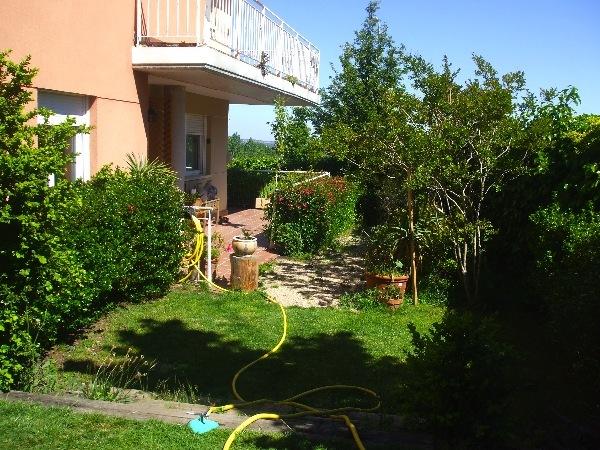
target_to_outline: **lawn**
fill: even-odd
[[[230,434],[230,430],[218,429],[206,434],[198,435],[191,432],[187,427],[155,421],[137,421],[94,414],[75,413],[67,409],[45,407],[24,403],[13,403],[0,400],[0,449],[99,449],[105,450],[172,449],[221,449]],[[252,450],[281,448],[303,450],[342,450],[343,446],[310,442],[296,435],[272,434],[262,434],[246,431],[236,441],[234,449]]]
[[[58,385],[72,390],[90,379],[113,353],[118,361],[124,355],[142,355],[156,364],[142,384],[145,389],[161,393],[163,397],[172,398],[185,390],[194,392],[198,398],[182,399],[219,403],[232,401],[230,382],[237,370],[269,349],[279,340],[282,328],[279,308],[265,300],[261,295],[233,293],[220,295],[190,289],[174,291],[162,299],[118,308],[102,320],[83,338],[71,346],[60,347],[52,356],[59,364]],[[346,309],[314,309],[288,308],[289,330],[288,339],[279,352],[245,372],[238,382],[238,390],[246,399],[265,398],[281,399],[317,386],[332,384],[355,384],[374,389],[382,397],[382,411],[399,412],[401,402],[400,387],[405,356],[410,347],[410,335],[406,325],[412,321],[422,331],[441,318],[444,309],[426,305],[416,307],[406,306],[394,312],[382,308],[357,312]],[[367,407],[373,401],[350,393],[324,393],[308,400],[312,405],[332,407],[354,405]]]

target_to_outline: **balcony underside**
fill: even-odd
[[[263,76],[260,68],[239,60],[207,46],[199,47],[132,47],[132,68],[150,74],[150,83],[183,85],[192,92],[204,95],[227,100],[231,103],[246,104],[272,104],[278,96],[284,97],[287,106],[315,105],[321,100],[319,95],[276,75],[269,73]]]

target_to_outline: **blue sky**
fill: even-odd
[[[537,93],[540,88],[577,86],[582,101],[577,110],[583,113],[600,113],[600,0],[420,0],[382,0],[379,16],[388,26],[389,32],[397,44],[403,43],[409,51],[419,53],[429,61],[438,65],[445,53],[456,68],[461,68],[464,74],[472,74],[471,53],[481,54],[501,73],[517,70],[524,70],[529,89]],[[331,63],[337,68],[341,45],[354,39],[354,31],[360,28],[365,16],[366,0],[263,0],[266,5],[317,46],[321,53],[320,87],[326,87],[332,74]],[[272,140],[268,123],[273,117],[273,107],[232,105],[230,109],[229,134],[236,132],[244,138]]]

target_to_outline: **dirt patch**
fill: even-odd
[[[262,276],[261,280],[267,293],[275,298],[285,306],[318,307],[337,306],[339,299],[344,293],[353,292],[360,288],[364,285],[364,270],[363,261],[364,247],[357,238],[348,238],[344,243],[343,250],[316,257],[308,261],[302,261],[281,257],[277,259],[273,272]]]

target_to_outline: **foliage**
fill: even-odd
[[[295,257],[301,257],[305,255],[305,247],[301,231],[299,229],[299,225],[295,223],[281,223],[276,226],[270,227],[271,242],[278,247],[279,250],[282,255],[287,255]]]
[[[273,259],[272,261],[270,261],[259,264],[258,271],[259,269],[259,274],[260,276],[267,275],[275,273],[275,269],[276,263]]]
[[[280,165],[280,158],[272,147],[252,140],[242,142],[239,135],[235,134],[229,137],[229,151],[232,157],[228,164],[227,174],[228,184],[228,204],[234,206],[254,207],[255,199],[259,194],[262,188],[274,177],[274,173],[267,171],[276,171]]]
[[[177,275],[183,252],[183,238],[181,220],[182,194],[176,185],[176,176],[173,171],[161,163],[130,160],[129,171],[105,166],[87,183],[80,187],[81,204],[71,210],[70,217],[72,230],[69,234],[70,245],[76,250],[85,269],[94,279],[93,289],[95,293],[94,309],[100,309],[115,301],[132,300],[139,301],[145,298],[164,294]]]
[[[523,148],[523,124],[518,115],[521,108],[517,101],[524,88],[524,75],[520,72],[509,73],[500,77],[492,66],[480,56],[474,55],[475,70],[474,77],[463,83],[457,83],[457,71],[452,71],[450,63],[445,58],[442,70],[438,72],[420,58],[410,57],[412,85],[422,96],[421,111],[417,121],[425,130],[425,141],[431,152],[431,161],[427,181],[429,194],[441,225],[436,231],[444,233],[452,246],[467,298],[471,302],[478,300],[480,275],[486,243],[494,231],[493,225],[483,216],[482,210],[489,201],[490,193],[501,189],[505,182],[521,173],[526,155]]]
[[[69,182],[60,176],[75,157],[68,151],[71,138],[77,133],[86,131],[69,120],[57,126],[47,125],[50,111],[33,109],[26,111],[32,95],[24,86],[31,86],[36,70],[29,67],[29,57],[18,63],[10,61],[8,52],[0,52],[0,268],[0,309],[2,313],[0,336],[0,346],[3,358],[1,369],[3,390],[12,382],[17,382],[32,361],[28,361],[35,353],[34,341],[44,345],[53,340],[59,332],[68,328],[61,317],[83,310],[88,300],[80,288],[89,279],[80,266],[73,251],[66,246],[60,231],[64,229],[64,210],[75,198]],[[57,174],[54,188],[49,186],[48,179],[53,174]],[[44,123],[33,125],[39,114]]]
[[[527,140],[526,130],[533,111],[530,97],[524,89],[524,75],[519,71],[500,76],[491,64],[478,55],[472,56],[475,67],[474,76],[462,82],[446,57],[440,71],[419,56],[407,54],[402,47],[396,47],[384,26],[376,16],[379,2],[371,2],[367,9],[367,16],[353,43],[346,45],[340,58],[341,68],[324,94],[322,106],[315,118],[315,124],[327,148],[354,169],[352,175],[379,197],[379,204],[384,211],[382,221],[391,224],[406,221],[412,256],[417,252],[425,258],[423,242],[417,234],[433,236],[453,253],[467,299],[474,303],[478,298],[480,274],[487,242],[496,230],[483,212],[492,194],[502,188],[506,182],[522,173],[532,142]],[[411,257],[413,271],[417,266],[415,257]]]
[[[557,346],[564,360],[571,368],[570,373],[579,383],[586,384],[598,399],[600,392],[596,381],[600,375],[600,331],[598,327],[598,319],[600,315],[600,304],[598,296],[598,275],[600,268],[600,211],[590,206],[578,212],[565,210],[555,204],[535,212],[532,218],[539,234],[538,239],[532,242],[537,263],[533,278],[537,292],[541,297],[549,315],[550,334],[555,337]]]
[[[211,259],[216,260],[221,256],[221,252],[225,250],[225,243],[224,238],[222,234],[218,232],[213,232],[211,238]],[[204,233],[204,240],[203,251],[201,255],[201,260],[205,261],[207,259],[208,251],[208,235]]]
[[[8,391],[15,383],[27,377],[27,373],[32,363],[38,357],[38,349],[27,329],[28,324],[26,319],[17,315],[15,312],[5,307],[0,312],[0,392]]]
[[[384,308],[384,304],[380,302],[377,289],[369,289],[369,290],[347,293],[341,296],[339,301],[341,307],[360,311],[364,310],[379,309]]]
[[[268,230],[273,241],[286,254],[306,253],[315,253],[331,245],[338,236],[347,231],[355,224],[355,207],[357,195],[356,187],[342,178],[335,178],[324,177],[316,180],[300,183],[282,183],[279,188],[271,197],[271,201],[266,211],[266,217],[269,221]],[[291,239],[287,242],[283,237]]]
[[[307,122],[311,116],[311,111],[303,107],[294,107],[291,112],[286,108],[282,99],[278,98],[275,103],[275,120],[271,124],[271,128],[276,144],[275,148],[281,160],[281,169],[290,170],[327,170],[323,168],[328,164],[322,151],[318,137],[313,134],[308,126]]]
[[[117,364],[115,360],[116,355],[112,354],[106,357],[97,368],[93,378],[90,382],[84,384],[82,391],[84,397],[94,400],[101,400],[117,402],[123,402],[128,400],[128,396],[124,389],[130,389],[134,388],[143,389],[146,387],[145,382],[149,372],[156,366],[155,362],[149,361],[142,355],[131,355],[129,349]],[[115,386],[119,386],[118,390]]]
[[[500,340],[498,327],[491,318],[480,319],[469,313],[461,313],[449,311],[440,323],[434,324],[429,335],[419,333],[413,325],[409,325],[412,336],[414,349],[407,358],[408,376],[403,378],[406,412],[416,421],[423,420],[426,426],[434,432],[439,448],[499,448],[507,432],[506,412],[510,393],[513,387],[510,374],[514,367],[510,348]]]
[[[384,275],[402,275],[407,273],[409,268],[409,255],[407,230],[399,225],[383,224],[374,227],[369,231],[367,241],[367,248],[365,256],[365,262],[367,270],[372,273]]]
[[[277,188],[278,182],[278,180],[274,178],[268,183],[260,190],[259,197],[263,198],[267,198],[271,197],[271,196]]]
[[[322,133],[328,129],[335,130],[342,139],[340,145],[347,144],[351,150],[359,150],[364,145],[369,145],[369,140],[357,141],[345,139],[349,134],[364,135],[365,125],[379,121],[383,126],[386,122],[379,120],[389,91],[395,89],[399,81],[401,73],[397,58],[399,51],[395,46],[387,30],[387,26],[377,18],[376,13],[379,7],[379,1],[371,1],[367,8],[367,16],[361,29],[355,33],[355,42],[344,44],[340,61],[341,71],[335,73],[329,86],[321,92],[322,101],[314,119],[317,132]],[[335,143],[334,134],[331,134],[331,143]]]

